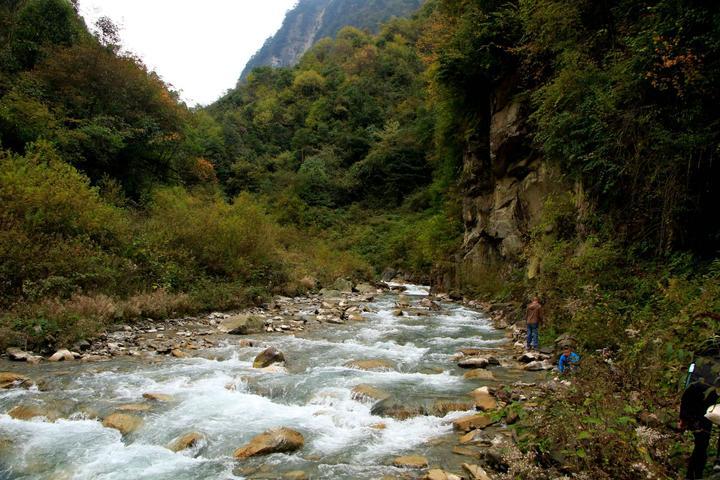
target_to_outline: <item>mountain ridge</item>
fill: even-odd
[[[281,27],[275,34],[267,39],[263,45],[250,59],[240,75],[240,82],[244,81],[252,70],[262,66],[283,67],[295,65],[306,51],[316,42],[325,37],[334,37],[342,27],[351,26],[376,32],[381,24],[393,16],[404,17],[410,15],[419,8],[424,0],[373,0],[369,1],[351,0],[300,0],[294,8],[288,11]]]

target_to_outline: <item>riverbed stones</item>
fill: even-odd
[[[143,424],[142,419],[133,415],[122,413],[113,413],[104,419],[102,423],[104,427],[118,430],[121,434],[126,435],[135,431]]]
[[[192,448],[204,441],[205,441],[205,436],[198,432],[189,432],[176,439],[169,444],[167,448],[174,452],[177,452]]]
[[[143,412],[151,410],[151,406],[147,404],[125,404],[118,407],[117,406],[117,410],[121,412]]]
[[[448,413],[452,411],[463,411],[472,410],[474,407],[474,403],[465,401],[443,400],[438,400],[433,403],[431,410],[432,415],[440,417],[444,417]]]
[[[50,362],[69,361],[75,360],[76,358],[80,358],[81,355],[79,353],[71,352],[66,349],[61,349],[57,351],[50,357],[48,359]]]
[[[489,476],[484,469],[477,465],[464,463],[463,462],[462,467],[469,475],[471,480],[491,480]]]
[[[400,468],[405,468],[420,469],[428,467],[428,461],[425,457],[418,455],[407,455],[398,457],[393,460],[393,465]]]
[[[12,347],[7,349],[6,353],[11,361],[24,362],[35,364],[39,363],[43,358],[40,356],[34,355],[30,352],[24,351],[18,348]]]
[[[346,363],[345,366],[352,368],[371,371],[376,370],[384,370],[386,371],[395,369],[395,365],[389,361],[382,359],[367,359],[365,360],[352,360]]]
[[[8,414],[11,418],[19,420],[30,420],[34,418],[43,417],[51,421],[56,420],[60,415],[56,412],[50,411],[44,408],[37,406],[18,405],[9,410]]]
[[[473,399],[476,409],[483,411],[487,411],[494,410],[498,408],[498,403],[496,399],[491,395],[487,387],[482,387],[474,390],[469,394]]]
[[[374,294],[377,292],[377,288],[367,283],[360,283],[355,286],[355,290],[359,293],[363,295],[367,295]]]
[[[265,323],[265,318],[255,315],[244,314],[242,315],[236,315],[223,320],[219,327],[221,331],[235,335],[244,335],[261,333],[264,329]]]
[[[495,380],[495,376],[491,371],[482,369],[471,369],[464,374],[464,378],[467,379],[490,380]]]
[[[400,421],[427,414],[425,410],[422,406],[416,405],[409,405],[394,398],[390,397],[376,403],[371,409],[371,414],[377,416],[390,417]]]
[[[457,364],[461,368],[470,369],[487,368],[490,363],[487,358],[479,357],[469,357],[460,359]]]
[[[363,401],[381,401],[391,396],[390,394],[382,390],[366,384],[361,384],[356,386],[352,390],[351,395],[354,400]]]
[[[533,361],[524,366],[522,370],[531,371],[537,371],[550,370],[554,368],[553,364],[545,360],[540,361]]]
[[[353,283],[349,280],[342,278],[338,278],[332,286],[333,289],[344,293],[351,293],[353,289]]]
[[[173,398],[171,395],[160,393],[153,392],[143,393],[143,398],[151,401],[160,402],[172,402]]]
[[[264,368],[274,364],[284,362],[285,360],[283,353],[274,347],[269,347],[256,356],[253,363],[253,368]]]
[[[23,375],[11,372],[0,372],[0,389],[21,388],[29,388],[35,384],[30,378]]]
[[[275,429],[269,430],[252,438],[249,443],[235,451],[233,455],[235,459],[244,459],[256,456],[274,453],[290,452],[298,450],[304,446],[304,438],[301,433],[286,427],[283,427]]]
[[[427,473],[423,478],[423,480],[462,480],[462,477],[459,476],[452,473],[447,472],[440,469],[430,469]]]
[[[468,432],[474,429],[482,429],[494,423],[492,419],[487,414],[474,414],[472,415],[464,416],[455,420],[453,424],[454,429],[464,432]]]
[[[459,443],[463,445],[471,444],[473,445],[488,446],[492,446],[492,438],[480,429],[474,429],[463,435],[459,438]]]

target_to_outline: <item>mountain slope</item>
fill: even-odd
[[[262,48],[250,59],[241,75],[243,81],[253,69],[260,66],[270,66],[277,67],[294,65],[307,50],[318,40],[325,37],[333,37],[343,26],[349,26],[376,31],[379,25],[393,16],[408,16],[420,6],[421,0],[302,0],[288,13],[280,30],[266,41]]]

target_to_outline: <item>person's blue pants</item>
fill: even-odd
[[[539,324],[527,324],[527,347],[528,349],[532,348],[537,349],[539,348]]]

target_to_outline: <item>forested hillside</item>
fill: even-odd
[[[548,313],[541,340],[547,346],[560,334],[574,335],[585,360],[571,390],[528,413],[521,409],[517,435],[532,464],[568,472],[587,471],[591,478],[673,478],[683,460],[684,445],[672,430],[683,371],[696,344],[717,331],[720,314],[720,217],[716,208],[720,173],[720,115],[717,110],[720,76],[720,5],[705,0],[431,0],[409,19],[392,19],[374,35],[350,26],[315,44],[293,68],[257,68],[236,88],[205,110],[189,111],[157,77],[119,47],[113,24],[102,22],[99,35],[91,35],[67,0],[19,0],[2,4],[0,46],[0,211],[1,343],[60,346],[102,330],[108,323],[249,304],[274,293],[296,294],[331,284],[339,277],[372,278],[388,269],[453,293],[502,305],[511,321],[520,320],[529,295],[540,295]],[[649,425],[662,435],[651,443],[641,435]]]
[[[280,30],[267,40],[248,62],[239,78],[244,81],[253,69],[263,66],[282,67],[293,67],[305,52],[316,42],[326,37],[333,38],[344,26],[352,26],[364,31],[377,32],[381,24],[393,17],[409,17],[420,5],[422,0],[301,0],[287,14]]]

